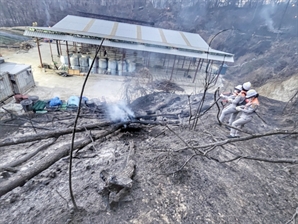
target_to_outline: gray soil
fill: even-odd
[[[297,135],[278,135],[227,144],[216,147],[204,156],[186,146],[185,142],[194,146],[225,140],[229,131],[218,125],[216,118],[217,110],[215,106],[200,119],[195,130],[189,130],[188,117],[180,119],[169,115],[153,118],[152,122],[172,123],[168,128],[163,125],[142,125],[133,123],[79,151],[74,159],[72,176],[74,196],[80,211],[75,211],[69,195],[68,178],[69,157],[62,159],[23,185],[2,196],[0,204],[1,210],[0,223],[285,223],[292,218],[297,206],[298,197],[297,178],[298,168],[297,164],[266,162],[247,159],[239,159],[229,162],[225,162],[239,155],[276,160],[283,158],[294,159],[298,158]],[[263,123],[256,115],[252,123],[245,125],[244,130],[250,133],[262,133],[292,127],[297,122],[296,107],[289,105],[283,110],[287,104],[261,97],[262,106],[258,112],[267,124]],[[136,162],[132,186],[119,202],[108,204],[107,195],[103,191],[105,184],[101,176],[101,171],[119,172],[124,169],[128,156],[130,141],[135,144],[135,153],[129,156]],[[160,109],[161,114],[176,114],[187,115],[189,97],[166,93],[155,93],[138,99],[129,106],[135,113],[135,117],[167,99],[175,99],[166,107]],[[8,162],[29,152],[47,140],[39,142],[0,147],[2,160]],[[18,173],[35,165],[44,157],[52,153],[64,142],[70,142],[70,136],[61,136],[56,143],[38,154],[20,167]],[[67,126],[66,122],[45,122],[53,117],[65,117],[67,112],[52,112],[45,115],[33,116],[37,126],[61,128]],[[9,138],[33,134],[33,129],[20,127]],[[102,116],[96,119],[82,118],[78,123],[83,124],[107,120],[108,116]],[[192,108],[197,108],[200,95],[190,97]],[[1,181],[8,181],[15,174],[5,172]],[[204,109],[212,102],[213,95],[208,95]],[[76,139],[82,138],[85,134],[77,133]],[[95,128],[92,133],[99,132]],[[242,136],[250,136],[243,133]]]

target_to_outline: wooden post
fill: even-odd
[[[41,55],[39,43],[39,39],[37,37],[36,40],[39,56],[40,62],[40,67],[43,68],[42,58]]]
[[[166,76],[168,72],[168,69],[170,61],[170,54],[168,57],[168,61],[166,69]]]
[[[172,77],[175,65],[176,60],[176,56],[175,54],[173,65],[171,74],[170,79],[171,82],[172,78]]]
[[[60,57],[60,53],[59,49],[58,40],[56,40],[56,44],[57,52],[58,57]]]
[[[199,62],[197,66],[195,74],[193,80],[193,84],[194,82],[195,81],[198,70],[199,69],[200,61]]]
[[[189,64],[186,76],[188,76],[188,75],[190,68],[191,65],[191,61],[189,61]]]
[[[182,65],[182,69],[183,69],[185,61],[185,57],[186,59],[185,55],[183,61]]]
[[[62,56],[63,54],[63,52],[61,46],[60,39],[59,41],[60,53]]]
[[[208,60],[208,62],[206,66],[205,72],[207,73],[208,71],[211,60]]]
[[[69,51],[68,45],[68,41],[66,41],[66,47],[67,53],[68,63],[68,67],[69,69],[71,65],[70,64]]]
[[[200,71],[202,67],[204,62],[204,59],[202,59],[200,67]]]
[[[147,54],[148,58],[147,65],[148,69],[150,65],[150,55],[151,55],[149,51]]]
[[[49,41],[50,51],[52,62],[54,62],[53,57],[52,49],[50,39]]]

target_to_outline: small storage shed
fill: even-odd
[[[0,69],[0,102],[5,100],[14,95],[14,94],[11,82],[10,81],[9,74],[7,72],[3,73],[2,74]]]
[[[9,75],[8,73],[1,70],[1,66],[0,68],[0,102],[4,101],[10,97],[14,94],[13,92],[12,85],[10,81]],[[0,59],[0,67],[4,62],[4,60],[1,56]]]
[[[10,62],[5,62],[0,64],[0,74],[7,73],[8,73],[10,82],[13,90],[14,95],[19,93],[22,94],[26,93],[29,89],[35,86],[35,82],[33,77],[32,70],[30,65],[12,63]]]

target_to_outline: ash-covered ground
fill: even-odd
[[[168,93],[154,93],[137,99],[128,106],[134,113],[135,118],[119,129],[106,136],[96,140],[74,153],[72,177],[74,196],[80,211],[74,211],[70,196],[68,179],[69,157],[64,157],[36,176],[25,183],[22,187],[18,187],[2,196],[0,204],[1,210],[0,223],[285,223],[291,219],[295,213],[298,199],[297,176],[298,171],[297,160],[298,156],[297,135],[275,135],[224,144],[213,147],[215,142],[224,142],[229,132],[225,127],[218,125],[216,116],[218,111],[215,105],[200,118],[195,128],[191,128],[193,121],[188,115],[196,110],[202,95],[179,95]],[[261,106],[258,113],[262,120],[255,115],[253,122],[246,125],[241,137],[281,130],[297,130],[297,106],[261,97]],[[5,182],[37,166],[41,162],[61,149],[61,145],[71,143],[71,134],[60,136],[52,145],[41,151],[31,159],[16,168],[17,173],[2,171],[0,186]],[[106,188],[106,183],[102,176],[103,171],[118,176],[124,172],[129,160],[134,161],[134,170],[131,177],[132,183],[118,201],[110,203],[107,191],[113,192],[113,188]],[[35,126],[59,130],[70,126],[76,114],[65,112],[52,112],[45,115],[33,116]],[[1,164],[8,164],[31,152],[50,139],[1,147]],[[30,127],[30,123],[24,122],[25,127],[16,128],[6,139],[40,134],[48,130],[37,129],[37,133]],[[78,126],[110,121],[108,117],[84,112],[79,121]],[[111,122],[107,126],[95,128],[76,134],[76,140],[87,138],[111,130],[115,123]],[[203,109],[208,109],[213,102],[213,95],[208,94]],[[199,148],[205,145],[212,145],[208,148]],[[288,163],[295,159],[297,163]],[[285,162],[278,162],[283,158]]]

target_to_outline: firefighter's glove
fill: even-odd
[[[239,106],[237,106],[236,109],[237,111],[241,111],[243,109]]]
[[[230,103],[234,100],[231,99],[226,100]]]

